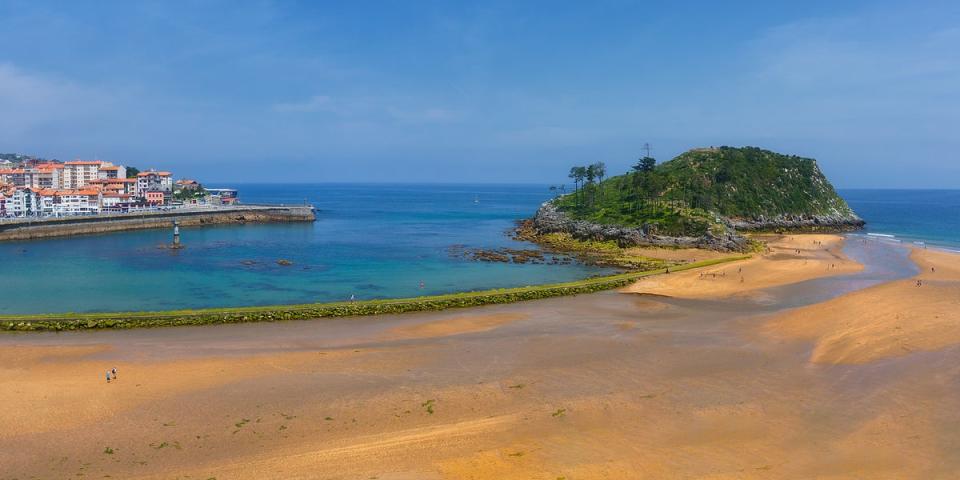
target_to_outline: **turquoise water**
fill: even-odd
[[[319,210],[315,224],[246,225],[183,229],[184,251],[171,251],[157,247],[170,241],[170,231],[140,231],[26,242],[0,243],[0,313],[21,313],[148,310],[314,302],[356,299],[403,297],[567,281],[610,272],[604,269],[579,265],[520,265],[472,262],[449,255],[451,245],[486,248],[525,246],[504,235],[515,219],[529,217],[550,195],[545,186],[535,185],[222,185],[240,188],[241,199],[248,203],[313,203]],[[896,235],[907,242],[924,240],[930,244],[960,249],[960,191],[842,190],[841,194],[868,223],[868,232]],[[295,263],[287,267],[275,264],[282,257]]]
[[[0,313],[66,312],[147,310],[314,302],[397,297],[404,297],[575,280],[611,271],[582,265],[522,265],[476,262],[450,256],[450,246],[532,248],[505,235],[515,219],[529,217],[550,194],[545,186],[438,185],[238,185],[244,202],[302,203],[305,199],[319,209],[316,223],[226,226],[181,229],[185,250],[171,251],[157,247],[170,241],[170,231],[151,230],[1,244]],[[293,266],[276,265],[277,259],[290,259]]]

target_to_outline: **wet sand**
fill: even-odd
[[[960,256],[936,251],[915,249],[910,256],[920,268],[920,274],[912,278],[886,283],[825,302],[794,310],[778,317],[765,328],[765,332],[775,338],[804,340],[815,344],[810,358],[810,362],[832,364],[863,364],[893,357],[905,356],[914,352],[937,350],[960,342]]]
[[[611,292],[465,310],[367,318],[125,331],[0,335],[0,445],[0,478],[311,478],[352,479],[821,478],[951,478],[960,472],[958,445],[960,350],[953,339],[895,355],[819,358],[815,353],[837,321],[822,320],[808,331],[800,312],[906,282],[907,270],[876,268],[870,263],[894,247],[849,245],[864,271],[766,289],[764,295],[725,295],[712,298],[662,297]],[[960,263],[929,251],[912,256],[928,272],[928,261],[938,270],[900,298],[906,302],[922,291],[934,303],[960,276]],[[787,311],[757,298],[826,298],[860,287],[868,276],[870,282],[890,282]],[[117,365],[120,379],[107,385],[102,372]]]
[[[738,262],[722,264],[712,268],[701,269],[654,277],[640,281],[624,290],[633,293],[644,293],[684,298],[714,299],[735,296],[757,295],[762,290],[777,286],[792,284],[820,277],[843,275],[857,272],[864,268],[861,264],[846,257],[842,250],[844,238],[837,235],[790,235],[786,236],[767,236],[757,237],[767,242],[768,250],[750,259]]]

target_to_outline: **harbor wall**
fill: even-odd
[[[101,215],[32,219],[10,219],[0,222],[0,241],[22,240],[145,229],[164,228],[171,228],[174,220],[178,221],[181,226],[192,226],[257,223],[311,222],[316,219],[313,206],[284,206],[252,205],[210,208],[206,209],[190,209]]]

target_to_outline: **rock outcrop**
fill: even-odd
[[[719,235],[710,232],[698,237],[679,237],[659,235],[649,226],[635,228],[610,225],[604,225],[572,219],[550,202],[545,202],[538,210],[533,219],[533,225],[539,234],[552,233],[567,233],[577,239],[586,240],[616,241],[621,247],[642,246],[674,247],[681,248],[698,248],[722,251],[747,251],[751,246],[749,240],[730,229]]]
[[[785,215],[769,218],[761,217],[749,219],[728,219],[726,223],[736,230],[755,231],[779,231],[783,230],[794,231],[819,231],[842,232],[861,230],[864,226],[865,221],[852,212],[847,214],[827,215]]]

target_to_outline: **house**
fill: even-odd
[[[127,174],[126,172],[126,168],[122,166],[117,166],[109,163],[105,163],[100,166],[98,173],[98,178],[103,179],[119,179],[126,178]]]
[[[237,190],[233,189],[206,189],[209,197],[209,203],[216,204],[232,205],[237,202],[238,194]]]
[[[201,184],[194,180],[190,179],[183,179],[176,181],[176,188],[179,190],[192,191],[196,191],[201,188]]]
[[[169,193],[173,191],[173,182],[171,173],[163,171],[156,171],[152,169],[148,171],[140,172],[137,176],[137,181],[135,195],[140,198],[146,198],[146,192],[159,191]]]
[[[101,193],[101,212],[113,212],[117,213],[129,211],[131,205],[133,200],[133,195],[125,193]]]
[[[165,205],[166,203],[167,192],[158,190],[153,190],[144,192],[144,198],[148,204],[153,205]]]

